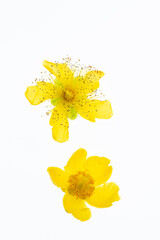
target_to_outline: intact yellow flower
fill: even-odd
[[[82,117],[94,123],[96,118],[101,119],[109,119],[113,114],[111,104],[108,100],[102,101],[96,99],[97,97],[96,91],[99,87],[99,82],[100,78],[104,76],[104,72],[93,69],[90,67],[80,67],[72,64],[68,61],[61,63],[54,63],[43,60],[43,66],[53,75],[50,75],[49,81],[37,81],[35,86],[29,86],[26,91],[25,95],[29,102],[33,105],[37,105],[47,100],[50,100],[53,108],[51,111],[50,125],[52,126],[52,133],[53,139],[59,142],[64,142],[68,140],[69,136],[69,123],[68,119],[72,120],[76,118],[78,114]]]
[[[76,218],[82,221],[88,220],[91,216],[91,212],[86,203],[98,208],[104,208],[112,206],[112,203],[119,200],[120,198],[118,194],[119,188],[114,182],[105,183],[110,177],[112,173],[112,166],[109,166],[110,162],[109,158],[94,156],[87,158],[87,153],[85,149],[80,148],[72,155],[67,164],[64,168],[64,170],[56,167],[49,167],[47,170],[53,183],[58,187],[62,189],[65,194],[63,198],[63,205],[66,212],[70,213]]]

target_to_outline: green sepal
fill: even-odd
[[[77,118],[78,114],[75,108],[74,107],[70,107],[69,111],[68,112],[68,118],[71,120],[75,120]]]
[[[55,98],[57,99],[51,99],[51,104],[55,106],[59,103],[60,98]]]

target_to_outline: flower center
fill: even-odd
[[[65,100],[70,101],[74,98],[74,95],[72,91],[68,90],[66,90],[64,94],[64,96]]]
[[[69,194],[70,194],[77,197],[82,199],[86,199],[86,198],[91,196],[95,188],[93,184],[94,184],[94,180],[93,179],[90,175],[85,173],[85,172],[80,171],[76,173],[78,174],[70,175],[70,176],[68,180],[69,184],[68,190]]]

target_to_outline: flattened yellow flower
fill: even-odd
[[[112,173],[112,167],[108,164],[110,164],[110,160],[104,157],[94,156],[87,158],[87,153],[85,149],[79,149],[72,155],[67,164],[64,168],[64,170],[56,167],[49,167],[47,170],[53,183],[58,187],[62,189],[65,193],[63,200],[63,205],[67,213],[71,213],[77,220],[85,221],[91,218],[91,212],[86,203],[98,208],[104,208],[112,206],[112,203],[120,199],[118,192],[120,188],[113,182],[105,183],[110,177]]]
[[[31,86],[26,89],[25,95],[29,102],[33,105],[37,105],[49,99],[53,107],[51,111],[50,125],[52,126],[52,133],[53,139],[59,142],[64,142],[68,140],[69,136],[69,123],[68,119],[74,120],[78,115],[94,123],[96,118],[101,119],[109,119],[113,114],[111,104],[108,100],[102,101],[96,99],[97,96],[96,91],[99,87],[99,82],[100,78],[104,76],[104,72],[88,68],[80,67],[76,65],[72,65],[67,61],[63,63],[54,63],[44,60],[43,65],[49,72],[54,75],[55,79],[54,80],[51,74],[50,79],[49,77],[50,82],[46,81],[37,81],[35,86]]]

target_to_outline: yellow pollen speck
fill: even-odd
[[[68,101],[71,101],[74,97],[74,95],[72,91],[68,90],[67,89],[64,93],[64,99]]]
[[[94,184],[94,180],[93,179],[90,175],[85,173],[85,172],[80,171],[76,173],[78,174],[70,175],[70,176],[68,180],[69,184],[68,190],[69,194],[70,194],[77,197],[81,199],[86,199],[86,198],[91,196],[95,188],[93,184]]]

